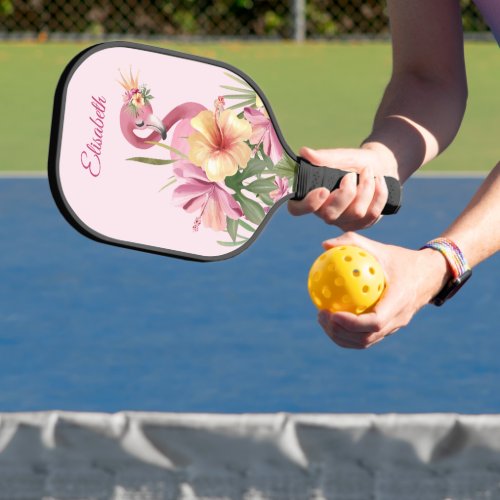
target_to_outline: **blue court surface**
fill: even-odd
[[[316,322],[316,311],[307,294],[306,283],[309,266],[321,251],[320,241],[340,233],[313,216],[293,218],[283,206],[251,248],[234,259],[216,263],[189,262],[103,245],[84,238],[65,222],[53,203],[46,179],[0,179],[0,411],[65,410],[114,412],[120,410],[203,412],[429,412],[500,413],[500,255],[478,266],[470,282],[455,299],[441,308],[425,307],[409,326],[368,351],[343,350],[331,342]],[[455,218],[482,180],[476,178],[422,179],[411,179],[405,187],[403,210],[363,234],[382,241],[416,248],[437,235]]]

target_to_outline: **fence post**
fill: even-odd
[[[297,42],[303,42],[306,37],[306,0],[293,0],[293,14],[294,36],[294,40]]]

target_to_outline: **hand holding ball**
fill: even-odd
[[[308,284],[309,293],[314,304],[320,309],[325,309],[334,312],[346,311],[358,314],[368,312],[378,301],[385,287],[385,280],[383,270],[380,264],[370,253],[363,249],[355,246],[338,246],[330,249],[323,253],[313,264],[309,273]]]

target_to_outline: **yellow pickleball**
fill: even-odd
[[[333,312],[346,311],[358,314],[368,312],[377,302],[385,289],[385,279],[382,267],[375,257],[365,250],[355,246],[341,246],[329,249],[317,258],[310,270],[308,280],[308,290],[314,304],[321,310],[325,309]]]

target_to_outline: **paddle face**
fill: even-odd
[[[49,160],[49,176],[52,192],[59,208],[69,222],[86,236],[105,243],[195,260],[218,260],[236,255],[251,244],[274,210],[293,194],[297,165],[293,154],[283,140],[266,99],[256,85],[239,70],[224,64],[178,53],[131,43],[113,42],[92,47],[75,58],[63,73],[56,92]]]

